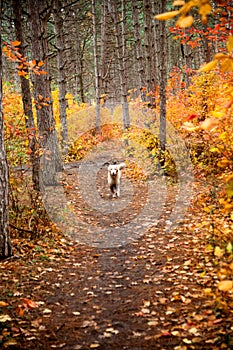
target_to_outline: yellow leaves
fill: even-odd
[[[225,110],[224,112],[222,111],[213,111],[212,114],[213,117],[215,117],[219,118],[224,117],[225,113]]]
[[[175,0],[172,5],[173,6],[181,6],[185,5],[185,1],[181,0]]]
[[[228,57],[230,58],[227,58],[221,62],[221,68],[223,72],[228,72],[228,71],[232,72],[233,70],[233,59],[232,57]]]
[[[194,20],[193,16],[189,15],[190,16],[182,16],[177,20],[176,25],[180,27],[181,28],[185,28],[189,27],[193,24]]]
[[[220,281],[218,285],[218,288],[220,291],[227,292],[231,291],[233,288],[233,281],[229,280],[222,280],[224,281]]]
[[[228,159],[224,158],[222,158],[219,162],[218,160],[217,166],[220,168],[224,168],[228,167],[231,163]]]
[[[202,72],[207,72],[212,70],[216,68],[219,62],[221,70],[224,72],[228,72],[228,71],[232,72],[233,70],[233,58],[231,55],[233,48],[233,37],[231,34],[228,38],[226,46],[228,51],[228,54],[218,53],[214,56],[214,60],[206,64],[197,71]]]
[[[232,253],[233,249],[233,247],[230,241],[227,245],[226,250],[228,253]]]
[[[212,295],[212,289],[210,288],[205,288],[204,291],[205,294],[208,295]]]
[[[202,130],[207,131],[211,131],[215,130],[218,125],[220,121],[218,119],[214,118],[208,118],[206,119],[198,125],[196,126],[192,123],[190,122],[186,122],[182,124],[184,125],[181,127],[190,132]]]
[[[207,72],[212,70],[216,68],[218,64],[218,60],[213,60],[215,61],[212,61],[206,64],[199,69],[198,72]]]
[[[209,149],[210,152],[215,153],[220,153],[220,151],[217,147],[213,147]]]
[[[161,20],[168,20],[173,18],[179,14],[182,16],[177,20],[176,25],[182,28],[186,28],[191,26],[193,23],[194,19],[190,12],[194,7],[198,7],[198,11],[201,17],[201,21],[205,24],[207,23],[207,16],[211,13],[212,9],[212,7],[209,0],[203,0],[195,1],[191,0],[186,3],[180,0],[176,0],[173,2],[173,6],[181,6],[180,10],[176,11],[173,11],[165,13],[155,16],[156,19]]]
[[[179,14],[181,12],[177,10],[178,11],[173,11],[160,14],[156,15],[155,18],[155,19],[160,20],[168,20],[173,18]]]
[[[233,175],[230,175],[226,180],[226,190],[228,198],[229,199],[231,199],[233,196]]]
[[[215,118],[209,118],[205,119],[200,125],[200,128],[206,131],[212,131],[218,126],[219,122],[219,120]]]
[[[233,49],[233,36],[232,35],[228,37],[227,46],[226,44],[228,52],[231,53]]]
[[[200,15],[205,16],[206,16],[211,13],[212,9],[212,5],[211,7],[210,3],[204,3],[204,4],[200,6],[199,13]]]
[[[182,128],[190,132],[196,131],[201,129],[200,128],[199,126],[195,126],[193,123],[189,122],[184,122]]]
[[[221,258],[224,254],[224,250],[219,247],[220,246],[216,246],[214,251],[214,255],[219,258]]]
[[[226,55],[222,53],[218,53],[214,55],[214,59],[219,60],[227,58],[226,57]]]

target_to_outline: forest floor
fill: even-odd
[[[134,225],[121,240],[120,228],[129,222],[140,213],[148,195],[148,190],[144,181],[137,181],[127,190],[127,179],[123,176],[122,196],[117,199],[110,198],[106,186],[106,165],[100,169],[97,188],[102,200],[121,205],[120,210],[101,214],[87,202],[83,201],[78,185],[77,174],[77,167],[68,167],[62,175],[63,187],[68,203],[77,217],[103,234],[99,234],[100,241],[90,240],[91,244],[83,243],[58,233],[52,237],[46,235],[35,240],[13,238],[14,256],[0,263],[1,284],[0,289],[0,348],[11,349],[45,350],[49,349],[80,350],[94,349],[107,350],[172,349],[177,350],[200,349],[233,349],[233,326],[232,313],[219,306],[214,292],[218,281],[217,272],[219,267],[213,257],[213,252],[206,249],[209,242],[197,224],[203,220],[201,212],[195,206],[195,195],[203,189],[198,182],[194,183],[194,195],[181,223],[172,230],[164,230],[169,219],[176,199],[177,185],[168,181],[166,188],[166,199],[155,225],[147,225],[138,236],[136,230],[140,231],[141,227]],[[108,237],[108,245],[102,244],[106,232],[118,237]],[[56,189],[52,189],[53,194],[56,199]],[[58,207],[61,199],[57,198]]]

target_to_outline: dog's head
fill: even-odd
[[[108,171],[112,177],[116,177],[118,173],[121,169],[125,167],[125,163],[122,163],[118,164],[113,164],[108,166]]]
[[[119,169],[117,165],[109,165],[108,170],[108,171],[111,176],[112,178],[113,176],[113,178],[117,176]]]

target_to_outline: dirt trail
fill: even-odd
[[[16,257],[1,264],[5,277],[1,291],[1,298],[9,301],[10,282],[17,285],[17,291],[13,295],[19,298],[27,298],[36,302],[38,307],[29,307],[24,313],[16,310],[17,302],[12,300],[9,311],[12,321],[8,326],[4,324],[5,329],[9,332],[9,344],[4,340],[3,344],[5,348],[39,350],[56,349],[73,350],[82,349],[119,350],[126,349],[130,350],[173,349],[177,350],[200,349],[232,349],[231,336],[233,332],[232,323],[215,307],[214,302],[207,292],[213,285],[215,281],[213,277],[215,268],[203,252],[206,244],[200,231],[193,232],[192,223],[199,220],[198,213],[190,207],[182,223],[171,231],[164,230],[176,201],[177,185],[167,185],[166,190],[166,198],[155,226],[145,226],[142,234],[140,226],[134,225],[125,236],[133,236],[133,240],[120,245],[121,234],[117,236],[119,245],[109,246],[80,244],[68,239],[62,239],[58,248],[55,241],[49,256],[44,258]],[[95,228],[108,227],[113,234],[117,235],[118,230],[139,215],[146,202],[147,188],[145,184],[136,182],[128,193],[123,191],[122,198],[117,200],[127,204],[125,209],[106,214],[100,214],[82,199],[77,186],[77,168],[69,167],[63,175],[64,191],[69,204],[78,217]],[[104,200],[110,201],[105,186],[105,165],[100,170],[97,186],[99,192]],[[12,281],[8,280],[11,271]],[[58,250],[62,245],[62,253]],[[137,236],[137,229],[141,232]],[[57,198],[58,207],[60,198]]]

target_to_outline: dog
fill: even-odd
[[[125,166],[125,163],[121,163],[119,164],[113,163],[115,164],[110,164],[108,167],[108,184],[110,188],[113,198],[118,197],[120,197],[120,190],[121,172],[121,168],[122,170]]]

